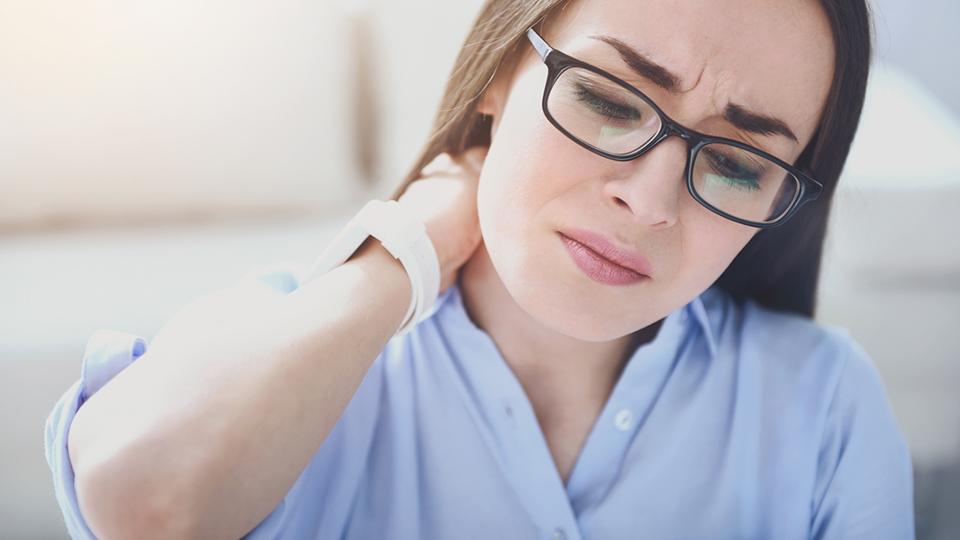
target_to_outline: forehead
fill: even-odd
[[[573,51],[590,55],[588,61],[604,61],[604,66],[622,66],[614,49],[607,44],[585,37],[600,34],[614,37],[628,44],[680,77],[682,94],[708,96],[719,110],[731,101],[753,111],[778,116],[789,125],[802,141],[807,141],[815,129],[828,94],[833,72],[833,44],[829,22],[817,0],[574,0],[548,23],[547,35],[553,45],[562,50],[567,43]]]

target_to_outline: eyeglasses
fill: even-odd
[[[677,135],[688,142],[688,153],[685,170],[687,188],[692,197],[708,209],[732,221],[757,228],[769,228],[783,225],[804,203],[817,199],[824,186],[792,165],[768,153],[736,140],[706,135],[682,126],[671,119],[643,92],[605,71],[550,47],[531,27],[526,35],[549,70],[542,100],[542,108],[547,119],[560,131],[576,143],[597,154],[612,160],[627,161],[641,156],[671,135]]]

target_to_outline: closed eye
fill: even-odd
[[[590,107],[593,112],[610,119],[626,121],[640,119],[641,115],[637,109],[629,105],[605,97],[598,92],[589,88],[583,84],[577,84],[575,91],[576,99]]]

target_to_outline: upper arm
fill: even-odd
[[[914,538],[912,466],[908,446],[896,423],[879,373],[864,348],[844,331],[839,333],[843,367],[828,409],[824,435],[821,443],[814,497],[811,536],[818,539],[885,538]]]

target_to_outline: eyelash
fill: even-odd
[[[742,171],[746,171],[746,175],[753,177],[760,177],[763,171],[756,171],[752,169],[746,168],[735,163],[731,166],[731,159],[717,152],[711,152],[703,150],[710,159],[711,167],[719,173],[726,180],[732,185],[737,185],[744,186],[752,190],[760,190],[759,183],[754,179],[743,178],[737,174],[743,175]],[[735,182],[729,181],[730,176],[739,178],[741,181]],[[734,170],[735,167],[741,170]],[[719,155],[719,160],[716,156]]]
[[[582,84],[578,84],[576,90],[576,96],[578,100],[587,104],[597,113],[609,119],[622,121],[627,120],[635,120],[639,118],[638,111],[634,108],[617,103],[604,98],[592,91]]]

